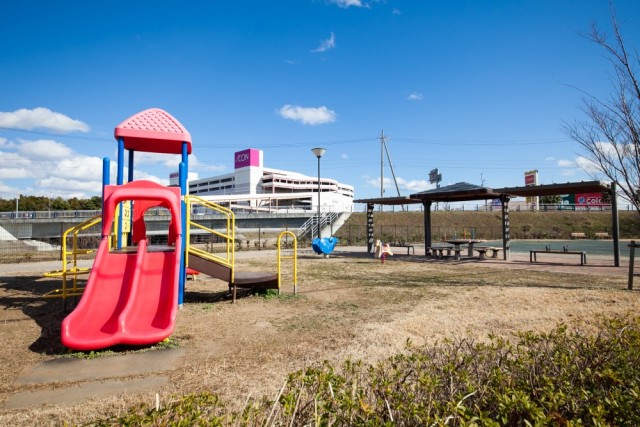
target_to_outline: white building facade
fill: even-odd
[[[320,208],[322,212],[351,212],[353,208],[354,190],[353,186],[341,183],[333,179],[321,177],[319,185],[317,177],[311,177],[299,173],[268,168],[264,167],[262,150],[251,148],[234,153],[234,172],[206,178],[192,180],[188,182],[189,193],[237,210],[275,211],[280,210],[318,210],[318,188],[320,188]],[[173,178],[172,174],[171,179],[173,185]]]

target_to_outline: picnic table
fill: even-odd
[[[454,245],[455,259],[460,259],[461,246],[466,245],[468,249],[467,257],[473,257],[474,245],[477,243],[481,243],[487,240],[475,239],[471,239],[457,238],[455,239],[446,240],[446,244],[447,243]]]

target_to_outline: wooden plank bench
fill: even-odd
[[[596,239],[609,239],[610,237],[609,233],[605,232],[597,232],[594,234]]]
[[[491,256],[491,258],[496,258],[498,257],[498,253],[502,250],[502,248],[494,247],[477,247],[473,249],[477,251],[478,251],[479,255],[478,260],[482,260],[486,259],[486,254],[488,251],[492,251]]]
[[[579,238],[584,239],[586,238],[586,234],[583,232],[572,232],[571,235],[571,239],[577,239]]]
[[[407,255],[409,255],[411,250],[411,252],[414,256],[415,254],[415,250],[414,245],[399,243],[392,243],[388,245],[391,247],[407,248]]]
[[[580,255],[581,265],[585,265],[587,262],[586,255],[586,251],[579,251],[557,250],[548,250],[530,250],[530,262],[537,262],[537,254],[544,253],[558,255]]]

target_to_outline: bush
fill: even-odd
[[[467,426],[472,425],[500,426],[539,425],[602,425],[633,426],[640,425],[640,319],[606,318],[596,322],[587,329],[570,330],[562,324],[548,333],[521,332],[514,342],[493,336],[484,344],[465,339],[445,341],[437,345],[414,348],[409,345],[406,351],[375,365],[346,361],[339,371],[328,363],[291,374],[277,397],[250,402],[238,413],[223,413],[224,405],[213,395],[206,393],[185,396],[161,411],[138,409],[121,418],[98,421],[96,425],[188,425],[195,420],[206,425],[431,425]]]

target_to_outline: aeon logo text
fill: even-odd
[[[241,151],[235,153],[235,167],[236,169],[245,167],[250,166],[257,160],[256,157],[257,153],[252,152],[256,150],[249,149]]]

